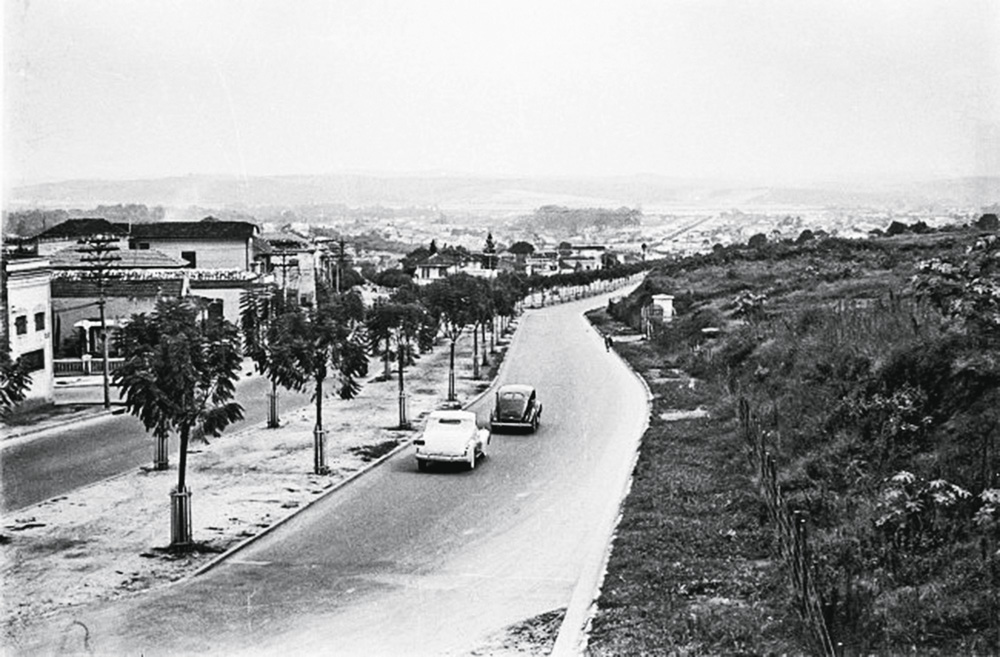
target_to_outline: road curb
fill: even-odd
[[[78,415],[48,422],[43,425],[32,425],[12,430],[5,426],[3,439],[0,443],[0,448],[10,442],[34,436],[47,431],[64,427],[68,425],[85,422],[114,414],[117,410],[120,414],[124,409],[124,405],[111,409],[104,409],[91,413],[82,413]]]
[[[648,410],[643,426],[636,439],[628,476],[622,488],[617,503],[618,511],[613,520],[602,529],[609,538],[600,551],[596,550],[585,559],[581,574],[574,589],[551,653],[552,657],[573,657],[585,654],[591,625],[594,616],[613,546],[616,531],[622,517],[623,505],[631,489],[643,437],[649,428],[653,394],[647,383],[616,350],[615,355],[641,383],[646,393]],[[600,337],[600,331],[588,321],[588,326]]]

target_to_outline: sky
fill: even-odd
[[[774,183],[873,176],[951,177],[1000,174],[1000,0],[607,0],[419,0],[11,0],[3,3],[3,175],[5,186],[74,179],[133,179],[195,174],[267,175],[357,172],[557,176],[659,175],[695,179],[739,179]]]

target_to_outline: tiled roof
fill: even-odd
[[[196,222],[164,222],[132,225],[130,237],[134,239],[211,239],[216,240],[235,239],[244,240],[254,237],[258,231],[257,226],[249,222],[235,221],[223,221],[207,219]]]
[[[154,298],[158,296],[166,296],[175,297],[181,294],[183,286],[183,279],[149,279],[147,280],[117,280],[109,281],[106,291],[106,297],[129,298]],[[100,295],[96,282],[91,280],[78,280],[55,278],[51,281],[51,294],[53,298],[96,298]]]
[[[127,234],[127,226],[112,223],[102,218],[80,218],[78,219],[70,219],[48,229],[37,235],[37,239],[54,239],[77,238],[103,234],[122,235]]]
[[[174,258],[155,249],[142,250],[130,249],[121,249],[114,254],[120,259],[113,265],[117,268],[153,268],[162,269],[187,267],[187,262],[178,258]],[[82,261],[83,254],[72,247],[68,247],[49,256],[53,268],[60,269],[70,269],[85,268],[88,266]]]

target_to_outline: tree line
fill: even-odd
[[[177,485],[172,493],[171,546],[176,549],[191,549],[190,490],[185,476],[189,442],[204,436],[220,435],[227,427],[243,418],[243,408],[235,399],[235,386],[244,356],[271,382],[274,413],[267,426],[278,427],[276,389],[312,390],[315,410],[313,473],[328,474],[323,409],[324,387],[332,382],[340,399],[356,398],[373,356],[382,361],[384,381],[392,377],[394,365],[401,399],[405,396],[405,372],[443,336],[449,347],[448,402],[455,402],[456,343],[464,336],[473,337],[472,376],[480,378],[499,336],[506,331],[528,295],[568,286],[584,286],[599,281],[630,276],[640,269],[633,266],[547,277],[502,272],[490,280],[458,272],[421,288],[408,276],[382,277],[382,283],[389,286],[389,294],[366,308],[358,289],[365,279],[358,274],[342,276],[340,290],[319,281],[315,300],[302,304],[293,293],[274,285],[252,286],[242,294],[238,325],[210,311],[207,300],[196,297],[160,299],[153,312],[134,314],[115,338],[125,363],[111,375],[128,412],[137,417],[156,440],[154,468],[168,469],[167,440],[172,432],[180,441]],[[19,362],[9,357],[9,345],[0,364],[0,413],[23,400],[31,379]],[[401,402],[399,427],[411,426]]]

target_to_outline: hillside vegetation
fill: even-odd
[[[609,331],[640,327],[640,310],[654,293],[674,294],[677,317],[656,329],[650,341],[616,347],[651,384],[655,407],[617,536],[591,638],[591,654],[997,654],[1000,649],[1000,246],[997,235],[966,229],[856,241],[833,239],[734,246],[671,263],[652,271],[640,290],[592,318]],[[667,410],[706,407],[708,418],[669,421]],[[698,380],[678,386],[678,371]]]

